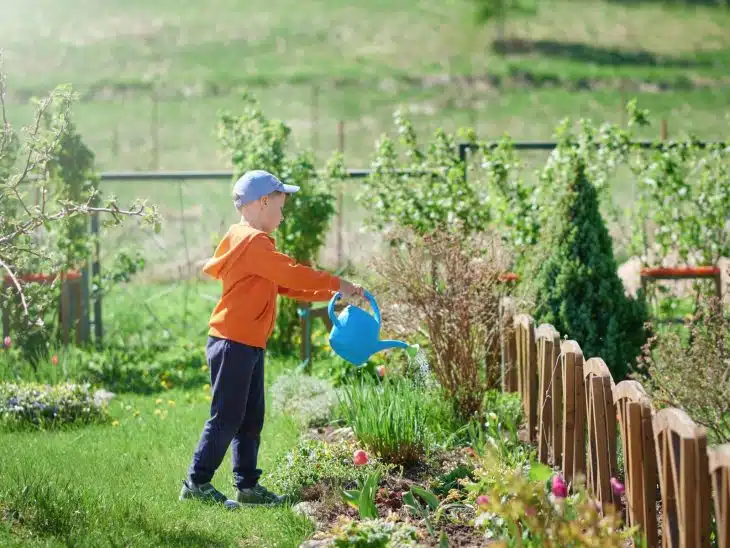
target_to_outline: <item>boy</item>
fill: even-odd
[[[337,290],[346,296],[363,296],[362,287],[327,273],[298,264],[288,256],[277,251],[271,234],[282,222],[282,211],[287,195],[298,191],[300,187],[282,184],[273,174],[257,169],[246,173],[235,183],[233,195],[235,207],[241,214],[241,222],[232,226],[219,244],[213,257],[203,268],[204,272],[223,282],[222,295],[210,318],[206,355],[210,369],[212,393],[211,416],[205,424],[180,494],[180,499],[195,498],[222,504],[232,510],[243,504],[279,504],[284,499],[257,483],[262,471],[257,468],[257,458],[265,411],[264,394],[264,349],[274,327],[277,294],[308,301],[327,301]],[[235,501],[229,499],[209,483],[231,444],[234,482],[237,492]]]

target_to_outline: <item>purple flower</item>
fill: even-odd
[[[568,493],[568,487],[561,475],[554,475],[552,482],[552,494],[557,498],[563,498],[567,497]]]
[[[625,486],[619,481],[614,477],[610,477],[610,484],[614,494],[616,497],[620,497],[624,494],[625,490]]]

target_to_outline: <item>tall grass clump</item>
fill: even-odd
[[[340,394],[340,414],[352,428],[358,440],[383,459],[394,464],[408,465],[416,462],[425,450],[428,433],[428,406],[425,400],[424,392],[409,379],[400,377],[386,378],[382,381],[364,378],[345,386]]]

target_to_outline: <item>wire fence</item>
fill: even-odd
[[[143,196],[158,206],[164,219],[164,229],[159,235],[135,222],[101,229],[97,218],[93,219],[92,231],[101,235],[101,245],[91,265],[93,276],[114,264],[114,257],[121,252],[142,254],[147,264],[139,279],[149,289],[140,293],[139,284],[121,284],[111,288],[112,298],[134,308],[141,306],[155,319],[152,301],[178,307],[175,326],[164,326],[172,335],[177,328],[184,332],[191,317],[210,307],[217,298],[218,288],[201,277],[201,267],[212,254],[218,242],[230,225],[238,221],[237,213],[231,204],[232,171],[182,171],[178,172],[104,172],[101,177],[102,194],[115,196],[123,203]],[[362,265],[377,252],[380,241],[364,228],[365,212],[355,199],[359,181],[371,173],[366,169],[350,169],[339,187],[338,210],[318,262],[336,270],[346,260]],[[527,172],[544,163],[556,142],[515,142],[515,149],[521,151]],[[629,173],[617,173],[613,182],[622,201],[629,204],[633,199],[635,182]],[[95,336],[99,342],[105,336],[102,303],[100,296],[93,303]],[[458,148],[459,157],[468,167],[472,160],[470,153],[478,145],[462,142]],[[659,141],[636,142],[643,150],[655,147]],[[703,147],[711,142],[700,142],[698,146]]]

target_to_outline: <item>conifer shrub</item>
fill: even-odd
[[[545,216],[540,238],[535,250],[529,276],[534,302],[533,315],[536,321],[550,323],[563,335],[579,342],[586,359],[597,355],[605,360],[616,382],[624,378],[630,366],[639,354],[647,336],[644,325],[647,319],[647,310],[642,291],[634,298],[627,296],[618,274],[611,239],[599,209],[599,195],[597,187],[591,179],[593,172],[589,165],[590,147],[582,146],[580,139],[563,128],[559,133],[559,142],[542,175],[542,183],[551,197],[550,214]]]

